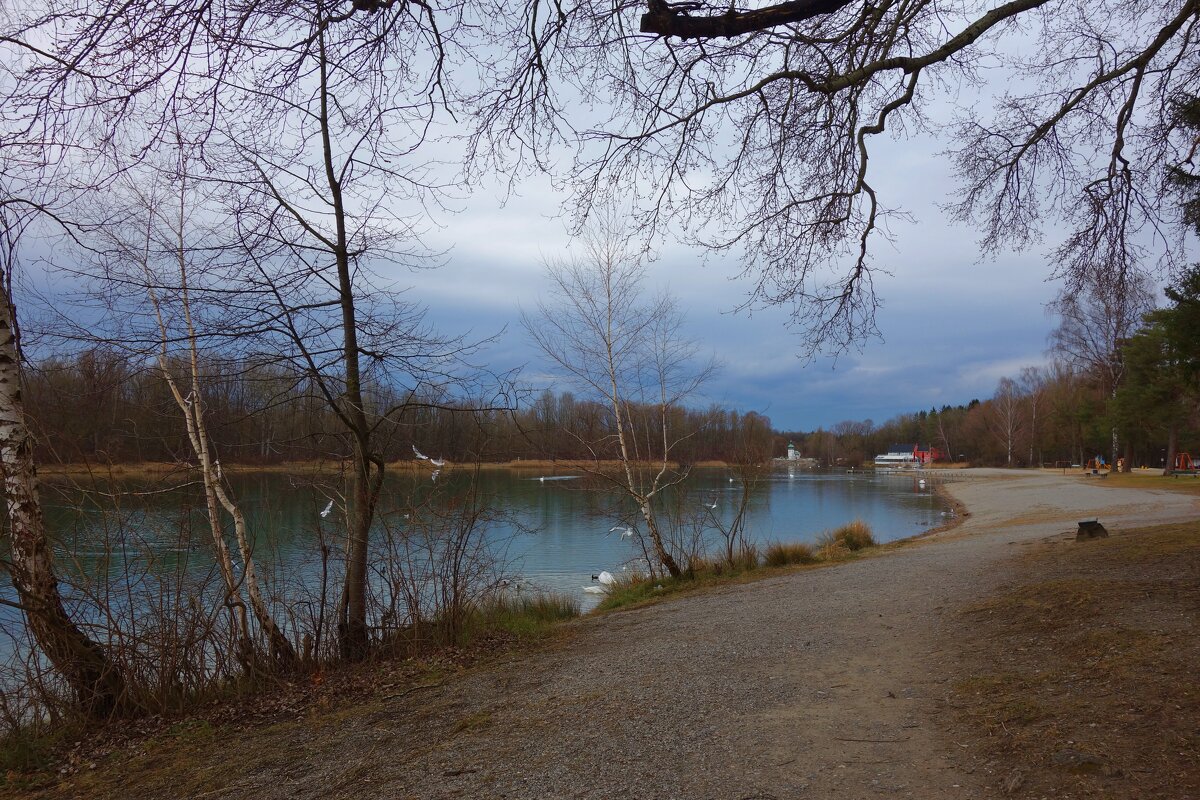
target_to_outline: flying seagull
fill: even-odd
[[[444,458],[434,459],[430,458],[430,463],[439,469],[444,466],[446,462]]]
[[[422,460],[430,460],[430,458],[422,453],[417,449],[415,445],[412,445],[413,452],[417,459]]]
[[[334,500],[330,499],[329,503],[327,505],[320,513],[320,517],[324,518],[328,517],[332,510],[334,505]]]
[[[620,538],[623,539],[632,537],[634,532],[632,527],[625,527],[622,532]],[[610,529],[610,533],[615,531],[622,530],[621,526],[615,526]]]

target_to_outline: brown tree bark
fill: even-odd
[[[1175,462],[1177,451],[1178,433],[1175,425],[1171,425],[1168,431],[1168,436],[1165,462],[1163,466],[1163,474],[1168,475],[1173,474],[1175,470]]]
[[[732,7],[726,12],[715,15],[690,16],[687,11],[696,10],[697,3],[669,3],[662,0],[649,0],[647,13],[642,16],[640,22],[640,32],[685,38],[702,38],[731,37],[802,21],[816,16],[827,15],[849,4],[850,0],[796,0],[749,11],[736,11]]]
[[[100,646],[87,637],[66,612],[58,586],[38,493],[36,469],[22,400],[19,338],[14,308],[6,279],[0,290],[0,471],[3,475],[11,548],[11,577],[32,634],[47,658],[73,691],[79,710],[89,717],[106,717],[118,712],[125,701],[125,679]]]

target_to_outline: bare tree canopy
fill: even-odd
[[[646,235],[680,227],[690,241],[715,252],[740,254],[752,304],[790,304],[811,348],[842,348],[875,331],[874,275],[888,267],[878,248],[906,198],[882,198],[871,156],[878,134],[944,133],[961,187],[947,202],[955,217],[978,228],[984,252],[1037,245],[1053,229],[1052,273],[1076,291],[1099,273],[1122,284],[1149,266],[1176,266],[1182,253],[1181,209],[1165,200],[1168,170],[1195,149],[1195,135],[1179,126],[1170,110],[1177,95],[1200,83],[1200,0],[1124,3],[1108,0],[1012,0],[1005,2],[798,0],[755,8],[704,2],[581,2],[567,6],[532,0],[465,0],[442,6],[369,0],[328,1],[311,8],[279,3],[88,3],[51,0],[15,15],[2,44],[20,58],[6,113],[25,124],[20,139],[77,148],[81,130],[99,145],[126,151],[163,137],[181,116],[190,120],[188,136],[203,144],[211,122],[264,104],[287,103],[295,87],[313,83],[309,57],[320,29],[334,45],[334,83],[404,88],[405,133],[425,137],[436,118],[474,121],[470,152],[478,165],[514,167],[561,163],[563,145],[575,152],[570,172],[579,221],[615,196],[636,206],[632,218]],[[954,119],[930,106],[949,101],[961,106]],[[118,123],[137,112],[137,136]]]
[[[843,347],[874,330],[874,273],[888,267],[877,246],[905,198],[883,198],[877,193],[872,140],[887,130],[902,135],[924,130],[945,135],[961,191],[946,200],[954,217],[978,229],[984,254],[1039,244],[1048,230],[1055,230],[1051,271],[1074,291],[1100,274],[1121,284],[1148,266],[1175,266],[1181,251],[1180,209],[1165,200],[1164,171],[1194,148],[1194,136],[1180,130],[1169,111],[1176,94],[1200,82],[1199,3],[1192,0],[1146,3],[1016,0],[1009,2],[793,2],[746,10],[729,3],[647,3],[587,3],[539,15],[532,56],[518,62],[493,94],[488,146],[500,157],[520,148],[543,152],[569,111],[561,83],[610,112],[586,135],[575,164],[578,210],[584,215],[598,198],[634,196],[642,205],[636,219],[652,229],[669,220],[684,224],[692,240],[716,251],[740,253],[755,304],[792,304],[795,321],[810,334],[810,347]],[[929,106],[949,101],[962,107],[952,120]],[[640,30],[662,35],[651,40],[634,35],[632,15],[641,12]]]

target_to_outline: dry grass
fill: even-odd
[[[764,555],[764,565],[770,567],[782,567],[795,564],[803,565],[816,563],[818,559],[812,546],[806,543],[790,543],[772,542],[766,549]]]
[[[1092,798],[1194,797],[1200,795],[1200,668],[1200,522],[1113,533],[1111,538],[1087,542],[1055,541],[1020,557],[1021,582],[963,611],[958,634],[966,644],[965,674],[955,686],[959,737],[974,738],[999,765],[1000,778],[1022,774],[1017,796]]]
[[[373,705],[389,706],[390,701],[441,683],[445,675],[487,663],[497,655],[566,639],[571,633],[558,623],[579,617],[578,599],[556,593],[497,596],[470,611],[456,644],[425,652],[421,658],[384,658],[356,665],[342,665],[293,678],[244,697],[212,700],[192,706],[188,714],[172,718],[154,717],[115,723],[99,731],[60,727],[47,734],[0,738],[0,798],[26,797],[36,788],[47,798],[121,798],[143,796],[194,796],[254,772],[272,758],[291,759],[286,741],[300,734],[307,741],[318,741],[322,735],[335,736],[339,717],[370,712]],[[489,723],[485,718],[468,718],[454,732],[479,730]],[[226,744],[231,738],[243,741],[241,747]]]
[[[772,543],[761,557],[755,547],[744,547],[733,559],[693,557],[683,575],[678,579],[663,577],[651,580],[648,576],[628,572],[620,578],[597,607],[597,611],[608,611],[630,606],[641,606],[670,596],[733,583],[743,583],[777,575],[782,571],[809,568],[831,564],[857,557],[876,544],[869,527],[860,520],[821,535],[817,550],[805,543]]]
[[[877,545],[868,525],[860,520],[856,520],[832,531],[828,531],[819,537],[817,555],[824,560],[835,560],[844,558],[852,554]]]
[[[1106,478],[1097,482],[1100,486],[1113,487],[1147,489],[1160,489],[1200,495],[1200,477],[1192,475],[1177,475],[1165,476],[1161,474],[1161,470],[1136,470],[1130,473],[1112,473]]]

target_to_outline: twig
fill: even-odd
[[[383,700],[389,700],[399,698],[423,689],[437,688],[445,684],[445,680],[434,683],[419,685],[411,687],[401,692],[396,693],[384,696]]]
[[[897,743],[899,742],[908,741],[911,737],[904,737],[897,739],[867,739],[859,738],[837,737],[832,737],[838,741],[868,743]]]

